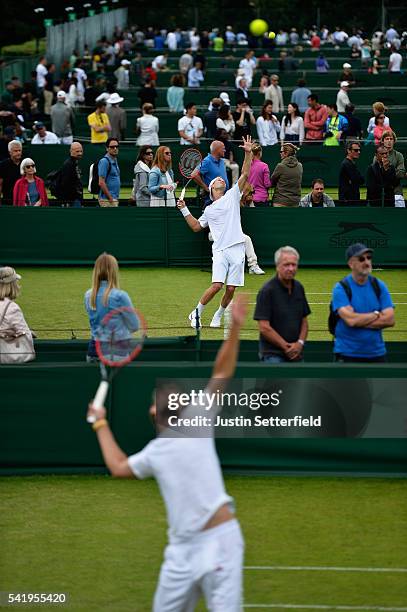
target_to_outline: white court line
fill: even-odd
[[[356,611],[364,610],[378,612],[407,612],[407,607],[368,606],[364,605],[360,606],[340,605],[316,604],[312,605],[308,604],[300,605],[302,604],[276,604],[244,604],[243,608],[253,608],[257,609],[264,608],[293,609],[325,610],[333,610]]]
[[[394,573],[407,573],[407,568],[396,568],[374,567],[353,567],[331,566],[244,566],[244,570],[254,570],[277,571],[324,571],[347,572],[371,572]]]

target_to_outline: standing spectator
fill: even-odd
[[[339,146],[341,138],[343,133],[347,127],[347,119],[343,115],[339,115],[338,113],[336,104],[327,104],[328,112],[328,117],[325,124],[324,133],[324,146]]]
[[[317,94],[311,94],[308,98],[308,103],[309,107],[304,116],[304,125],[306,132],[305,141],[309,143],[314,143],[318,144],[323,138],[323,130],[328,114],[328,110],[325,106],[320,104]]]
[[[19,363],[24,363],[35,359],[35,352],[33,344],[33,334],[26,321],[20,306],[16,304],[15,300],[18,296],[20,292],[20,283],[21,277],[12,267],[6,266],[0,268],[0,336],[11,341],[11,350],[7,349],[0,357],[0,363],[7,363],[11,365],[15,365]],[[17,348],[17,344],[19,348],[15,353],[12,349]]]
[[[371,66],[371,74],[378,75],[383,66],[380,61],[380,58],[381,54],[380,50],[375,50],[374,53]]]
[[[13,206],[22,207],[28,206],[41,207],[45,207],[49,205],[46,191],[44,181],[40,178],[36,176],[36,169],[34,161],[30,158],[26,158],[21,161],[20,170],[21,177],[15,184],[13,190]]]
[[[128,59],[122,59],[119,68],[115,69],[114,75],[117,80],[116,87],[119,90],[125,90],[129,89],[130,79],[130,75],[129,71],[131,63]]]
[[[346,259],[351,273],[335,285],[332,295],[332,311],[338,315],[338,321],[335,329],[334,356],[337,362],[378,363],[386,362],[386,349],[382,334],[382,329],[394,326],[394,306],[389,292],[384,282],[372,276],[372,256],[373,250],[361,243],[355,243],[348,247],[346,254]]]
[[[376,124],[376,117],[380,114],[385,114],[387,110],[382,102],[376,102],[372,104],[373,116],[369,120],[367,128],[368,137],[366,142],[374,140],[374,134],[373,134]],[[390,124],[389,118],[385,115],[384,126],[388,129]]]
[[[159,139],[158,135],[159,131],[159,119],[153,115],[154,109],[153,104],[145,103],[142,108],[143,115],[137,119],[136,130],[139,135],[136,142],[137,146],[146,145],[155,146],[159,146]]]
[[[74,116],[72,108],[66,104],[66,95],[65,91],[61,90],[57,92],[57,101],[51,108],[52,131],[55,133],[59,140],[59,144],[72,144],[73,140]]]
[[[237,103],[236,107],[236,111],[233,112],[233,119],[235,123],[235,127],[234,140],[241,141],[242,137],[245,137],[251,135],[252,125],[256,125],[256,121],[251,110],[246,101],[242,100]]]
[[[344,116],[348,122],[345,135],[347,140],[361,140],[363,132],[360,120],[354,116],[355,105],[351,104],[346,107]]]
[[[83,156],[83,150],[82,145],[78,142],[73,142],[70,147],[70,156],[66,159],[61,168],[60,177],[58,183],[58,197],[66,207],[81,207],[82,203],[83,195],[82,172],[79,163]]]
[[[397,48],[392,47],[392,52],[389,58],[388,71],[391,73],[396,73],[401,74],[402,57],[400,53],[395,49]]]
[[[342,81],[340,84],[340,88],[337,94],[336,103],[338,113],[344,113],[347,105],[351,104],[348,94],[349,88],[349,81]]]
[[[302,197],[300,201],[300,207],[335,207],[335,204],[332,198],[329,197],[324,191],[325,186],[323,179],[317,178],[312,180],[312,191],[308,194]]]
[[[140,148],[134,169],[134,173],[133,188],[131,198],[135,202],[138,207],[150,207],[151,194],[148,188],[149,179],[149,175],[152,165],[154,153],[150,145],[142,145]]]
[[[301,117],[298,105],[295,103],[289,103],[287,107],[287,114],[283,117],[281,125],[280,138],[281,142],[292,142],[298,145],[302,145],[304,138],[305,131],[303,118]]]
[[[395,38],[398,38],[398,33],[393,24],[390,24],[389,28],[388,29],[385,34],[385,41],[391,44]]]
[[[55,90],[55,85],[54,78],[56,67],[54,63],[52,63],[47,66],[47,73],[45,76],[45,83],[43,92],[44,100],[44,115],[50,115],[52,105],[54,100]]]
[[[257,296],[255,312],[253,317],[258,323],[260,335],[259,344],[259,356],[261,361],[272,364],[303,361],[303,352],[308,333],[308,323],[307,318],[311,312],[303,286],[295,278],[298,269],[299,257],[298,251],[290,246],[283,246],[276,251],[274,257],[276,268],[276,276],[269,281],[262,287]]]
[[[171,150],[165,146],[160,146],[157,150],[154,159],[152,168],[149,174],[148,188],[151,195],[150,206],[155,207],[159,207],[166,206],[175,207],[175,191],[177,184],[174,180],[174,174],[172,168]]]
[[[278,143],[278,135],[280,132],[280,124],[277,118],[273,113],[273,102],[270,100],[266,100],[262,108],[261,115],[257,118],[256,123],[257,130],[259,141],[262,146],[271,146]]]
[[[78,86],[77,88],[78,81],[76,77],[72,77],[68,82],[68,91],[66,99],[67,104],[72,108],[74,108],[79,104],[80,100],[80,96],[78,90]]]
[[[190,33],[190,45],[191,49],[193,52],[198,50],[199,49],[200,41],[200,37],[196,29],[193,29]]]
[[[155,109],[156,103],[156,99],[158,95],[155,87],[154,82],[151,78],[147,77],[145,81],[144,86],[140,88],[137,95],[140,100],[140,108],[142,108],[143,104],[148,103],[152,104]]]
[[[166,42],[167,46],[170,51],[174,51],[177,50],[177,38],[176,33],[172,30],[171,30],[167,33]]]
[[[13,202],[13,191],[15,183],[19,180],[21,176],[20,167],[22,155],[22,145],[20,141],[16,140],[13,140],[8,143],[8,148],[9,158],[4,160],[0,164],[0,204],[4,204],[11,205]]]
[[[271,83],[269,87],[265,91],[265,100],[271,100],[273,104],[273,109],[275,113],[284,112],[284,105],[282,89],[279,84],[279,77],[275,74],[271,74]]]
[[[270,173],[268,165],[261,161],[262,153],[262,148],[259,144],[255,143],[252,148],[253,158],[248,179],[248,183],[254,188],[253,197],[253,202],[255,207],[262,207],[270,205],[269,200],[268,191],[271,186]]]
[[[39,59],[39,63],[36,67],[37,89],[40,96],[44,89],[46,84],[46,80],[45,78],[47,74],[48,70],[47,71],[46,65],[47,61],[45,56],[41,56]]]
[[[391,129],[390,125],[386,126],[385,123],[386,115],[385,117],[384,113],[379,113],[375,118],[375,126],[373,131],[374,141],[376,146],[380,144],[381,138],[384,132],[385,131]]]
[[[204,80],[204,76],[202,70],[202,66],[200,62],[198,62],[188,71],[188,88],[196,88],[200,87]]]
[[[83,104],[85,91],[87,84],[87,75],[82,66],[82,60],[78,59],[76,63],[75,68],[72,74],[77,80],[78,101]]]
[[[328,62],[325,57],[323,53],[320,53],[318,57],[315,61],[315,68],[317,73],[327,73],[330,67]]]
[[[213,39],[213,50],[218,53],[223,53],[224,47],[224,40],[218,31]]]
[[[388,153],[388,158],[391,165],[395,168],[396,178],[398,179],[398,183],[395,188],[395,206],[400,207],[405,207],[405,204],[402,185],[400,183],[401,180],[406,178],[406,172],[403,154],[395,150],[394,148],[396,141],[396,134],[391,130],[387,130],[383,132],[381,139],[381,143],[386,149]]]
[[[237,104],[240,100],[246,101],[249,105],[251,102],[247,85],[247,80],[241,75],[236,78],[236,84],[235,99]]]
[[[88,124],[91,129],[91,143],[98,144],[107,142],[111,128],[108,116],[106,112],[106,101],[102,100],[96,103],[96,109],[94,113],[90,114],[87,118]]]
[[[178,132],[180,136],[180,144],[183,145],[199,144],[203,131],[203,124],[201,119],[196,116],[197,112],[197,108],[195,102],[189,102],[186,106],[186,114],[178,122]]]
[[[273,207],[298,207],[301,196],[301,185],[303,170],[302,164],[296,158],[297,147],[291,143],[286,143],[281,146],[280,150],[281,162],[277,164],[271,177],[271,184],[274,188],[272,201]]]
[[[371,62],[371,47],[369,41],[370,40],[365,39],[361,47],[361,62],[362,68],[366,68],[367,70],[370,66]]]
[[[117,139],[118,141],[125,140],[125,135],[127,124],[127,114],[125,109],[121,108],[120,103],[125,99],[117,93],[113,93],[107,100],[107,104],[109,105],[107,109],[107,113],[111,127],[110,137]]]
[[[106,154],[98,163],[99,187],[100,187],[99,196],[99,205],[102,207],[117,207],[119,204],[120,188],[121,184],[120,177],[120,171],[117,160],[119,149],[119,141],[113,138],[109,138],[106,142]]]
[[[294,89],[291,96],[291,103],[297,104],[299,109],[300,113],[304,113],[308,108],[308,98],[311,94],[311,91],[306,87],[306,83],[304,79],[299,79],[297,83],[297,88]]]
[[[194,175],[194,179],[207,195],[205,200],[205,204],[210,204],[212,200],[211,200],[209,192],[209,185],[215,178],[219,177],[225,182],[225,191],[229,190],[229,181],[227,175],[224,157],[226,152],[225,146],[223,142],[216,140],[210,144],[210,152],[203,160],[198,170]]]
[[[219,98],[213,98],[211,102],[211,109],[207,111],[204,115],[203,119],[204,131],[205,137],[212,140],[216,138],[217,128],[217,120],[219,115],[219,111],[222,105],[222,100]]]
[[[172,76],[170,83],[171,85],[167,91],[166,97],[170,112],[181,113],[184,109],[184,95],[185,79],[183,74],[176,74]]]
[[[311,47],[312,51],[319,51],[321,46],[321,39],[315,31],[311,38]]]
[[[395,207],[395,189],[399,183],[394,166],[390,164],[388,149],[382,145],[377,146],[374,162],[368,167],[366,175],[367,197],[367,201],[370,206],[379,207],[381,206],[390,207]]]
[[[364,179],[356,166],[356,161],[360,158],[361,146],[359,142],[349,141],[346,146],[347,155],[341,164],[339,176],[339,182],[338,195],[340,203],[345,204],[360,205],[360,186],[364,184]]]
[[[152,62],[148,63],[145,69],[145,80],[144,82],[150,81],[152,87],[155,87],[157,79],[157,75],[156,71],[155,71],[152,66]]]
[[[243,76],[246,78],[247,86],[249,89],[252,85],[253,80],[255,71],[257,66],[257,61],[254,55],[254,50],[248,50],[245,55],[245,58],[241,60],[239,64],[239,69],[243,70]]]
[[[228,140],[232,140],[235,130],[235,122],[232,114],[230,110],[230,106],[224,104],[220,107],[219,111],[215,126],[217,131],[222,130],[226,133]],[[235,180],[232,181],[235,182]]]
[[[179,69],[181,73],[181,74],[186,75],[193,64],[193,57],[190,52],[190,49],[188,49],[180,56],[179,61]]]
[[[46,130],[44,123],[39,121],[34,123],[34,127],[36,132],[31,141],[31,145],[48,144],[59,144],[59,140],[56,134],[50,131]]]

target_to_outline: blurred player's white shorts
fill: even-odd
[[[239,243],[220,251],[213,251],[212,278],[212,282],[218,282],[225,283],[227,278],[227,285],[238,286],[244,286],[245,249],[245,243]]]
[[[185,543],[169,544],[166,548],[154,600],[153,612],[193,612],[202,593],[207,607],[210,612],[242,612],[242,572],[244,548],[243,539],[238,521],[234,519],[215,527],[198,533]]]

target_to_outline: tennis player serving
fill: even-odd
[[[167,418],[175,413],[168,410],[168,393],[165,389],[156,393],[156,402],[150,409],[150,413],[156,420],[158,436],[139,452],[129,457],[119,447],[107,422],[105,409],[95,410],[90,404],[87,416],[96,419],[92,426],[96,432],[106,465],[113,476],[124,478],[135,477],[141,479],[155,476],[166,506],[169,529],[169,543],[166,549],[153,604],[153,612],[193,611],[202,592],[206,600],[207,608],[213,612],[240,612],[242,604],[242,572],[244,545],[239,524],[233,511],[233,499],[226,492],[219,461],[216,452],[212,428],[206,437],[170,436]],[[239,294],[232,305],[232,324],[228,338],[221,345],[214,364],[212,375],[205,389],[206,393],[222,392],[235,371],[239,346],[239,333],[247,314],[247,297]],[[177,410],[180,416],[189,417],[203,408],[191,405]]]
[[[244,285],[245,243],[245,236],[242,230],[240,214],[240,199],[249,175],[252,159],[252,140],[250,136],[243,138],[243,144],[239,147],[244,149],[245,155],[240,177],[233,187],[225,193],[226,186],[224,180],[220,177],[213,179],[209,185],[209,195],[212,203],[207,206],[199,219],[192,216],[184,201],[180,199],[177,204],[183,215],[188,225],[194,232],[198,232],[209,226],[214,242],[213,245],[212,284],[203,294],[194,310],[190,313],[189,318],[192,327],[196,328],[201,327],[201,316],[205,307],[222,288],[226,282],[226,287],[220,306],[214,315],[210,324],[211,327],[220,327],[225,310],[233,298],[236,287]]]

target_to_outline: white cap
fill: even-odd
[[[124,65],[129,65],[132,63],[129,60],[125,59],[124,58],[121,62],[121,65],[126,66]]]
[[[342,81],[340,84],[341,89],[343,87],[349,87],[349,82],[347,81]]]
[[[224,104],[230,105],[230,98],[228,93],[226,92],[222,92],[219,97],[226,103]]]
[[[110,94],[106,92],[103,92],[97,97],[95,101],[98,102],[105,101],[105,102],[110,98]]]
[[[62,90],[61,90],[57,92],[57,98],[61,99],[65,99],[66,97],[66,92]]]
[[[117,104],[123,101],[125,99],[119,95],[119,94],[115,92],[116,93],[111,94],[110,97],[107,98],[107,103],[110,104]]]
[[[351,64],[350,64],[346,62],[346,63],[343,64],[343,68],[347,68],[349,69],[351,68]]]

